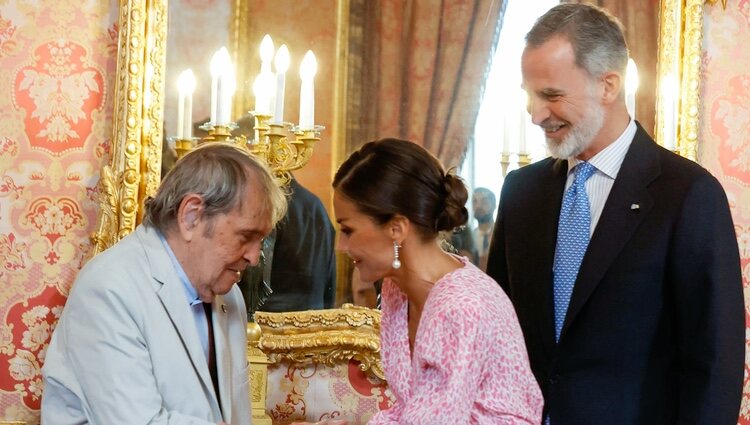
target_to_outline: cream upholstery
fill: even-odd
[[[364,423],[377,411],[392,406],[394,399],[385,382],[379,355],[380,349],[379,331],[380,319],[379,311],[347,304],[338,309],[283,313],[256,313],[256,321],[261,328],[260,348],[269,360],[265,412],[274,425],[284,425],[296,420],[317,421],[328,418],[347,419],[351,424]]]

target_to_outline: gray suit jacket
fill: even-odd
[[[42,402],[42,424],[214,424],[223,420],[234,425],[248,425],[251,421],[246,350],[246,312],[241,293],[236,286],[225,296],[217,296],[213,304],[213,325],[220,390],[221,408],[218,403],[193,316],[180,281],[156,230],[141,225],[131,235],[87,263],[78,276],[49,346],[43,371],[45,386]]]

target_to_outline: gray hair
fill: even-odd
[[[214,142],[201,145],[182,158],[166,176],[161,183],[154,198],[147,201],[143,219],[145,225],[154,227],[165,233],[175,225],[180,204],[185,196],[192,193],[200,195],[205,205],[203,216],[209,220],[216,215],[229,213],[235,208],[241,208],[245,191],[248,184],[259,184],[265,199],[257,200],[265,203],[266,211],[270,212],[273,227],[284,216],[287,206],[287,200],[282,190],[274,181],[266,165],[245,151],[236,146],[224,143]]]
[[[526,36],[527,47],[538,47],[555,37],[564,37],[571,43],[575,56],[576,65],[587,72],[593,78],[601,77],[605,72],[616,71],[625,76],[628,57],[628,48],[624,38],[622,26],[618,19],[602,8],[585,4],[563,3],[552,8],[538,19]]]

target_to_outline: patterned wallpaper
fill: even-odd
[[[746,322],[750,324],[750,239],[750,59],[747,48],[750,43],[750,0],[730,0],[725,11],[719,4],[706,8],[704,28],[701,128],[699,154],[699,162],[713,173],[722,183],[728,195],[739,243],[745,290]],[[739,424],[750,425],[750,356],[750,344],[746,344],[745,388]],[[750,334],[750,327],[746,334]]]
[[[0,0],[0,175],[0,419],[17,419],[37,423],[42,389],[40,371],[48,341],[74,278],[90,248],[89,237],[97,221],[96,184],[101,163],[107,160],[112,120],[112,89],[116,61],[118,1],[62,0],[43,2],[26,0]],[[750,131],[750,56],[742,48],[750,43],[750,0],[731,0],[725,10],[718,6],[706,8],[702,124],[700,162],[722,181],[729,197],[739,239],[745,287],[750,286]],[[746,388],[740,424],[750,425],[750,381],[746,381]],[[746,291],[746,304],[750,306],[750,292]],[[189,5],[196,1],[182,0]]]
[[[74,278],[90,248],[89,236],[95,228],[97,215],[96,190],[100,164],[107,159],[112,118],[112,86],[114,78],[117,43],[117,2],[59,0],[47,2],[0,0],[0,162],[0,418],[24,420],[37,424],[42,390],[40,370],[51,334]]]

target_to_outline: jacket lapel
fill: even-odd
[[[529,273],[533,300],[539,300],[542,307],[537,309],[541,315],[537,321],[539,334],[543,336],[544,345],[548,352],[553,352],[555,345],[554,310],[552,282],[554,278],[552,274],[560,209],[567,176],[567,161],[555,159],[544,173],[537,199],[536,205],[532,208],[539,217],[535,222],[544,227],[536,227],[528,241],[538,247],[532,251],[538,253],[538,263],[532,264],[532,269],[525,271]]]
[[[637,131],[609,195],[581,265],[561,334],[562,340],[568,328],[624,247],[631,238],[637,228],[653,206],[654,201],[647,189],[649,184],[661,174],[658,158],[658,147],[639,124]]]
[[[165,249],[162,242],[155,229],[140,226],[137,231],[145,249],[149,254],[148,259],[153,278],[157,283],[155,290],[175,330],[178,334],[183,346],[189,357],[195,371],[199,376],[203,384],[206,394],[213,394],[213,387],[208,366],[192,313],[189,306],[182,283],[174,270],[171,259]],[[215,396],[212,403],[214,411],[218,412],[219,408]]]
[[[228,328],[228,316],[227,307],[223,296],[217,295],[212,305],[213,311],[213,317],[215,348],[217,367],[217,372],[219,383],[220,398],[225,421],[231,423],[233,419],[231,416],[232,408],[232,389],[234,386],[230,361],[231,352],[227,352],[229,345],[230,347]]]

